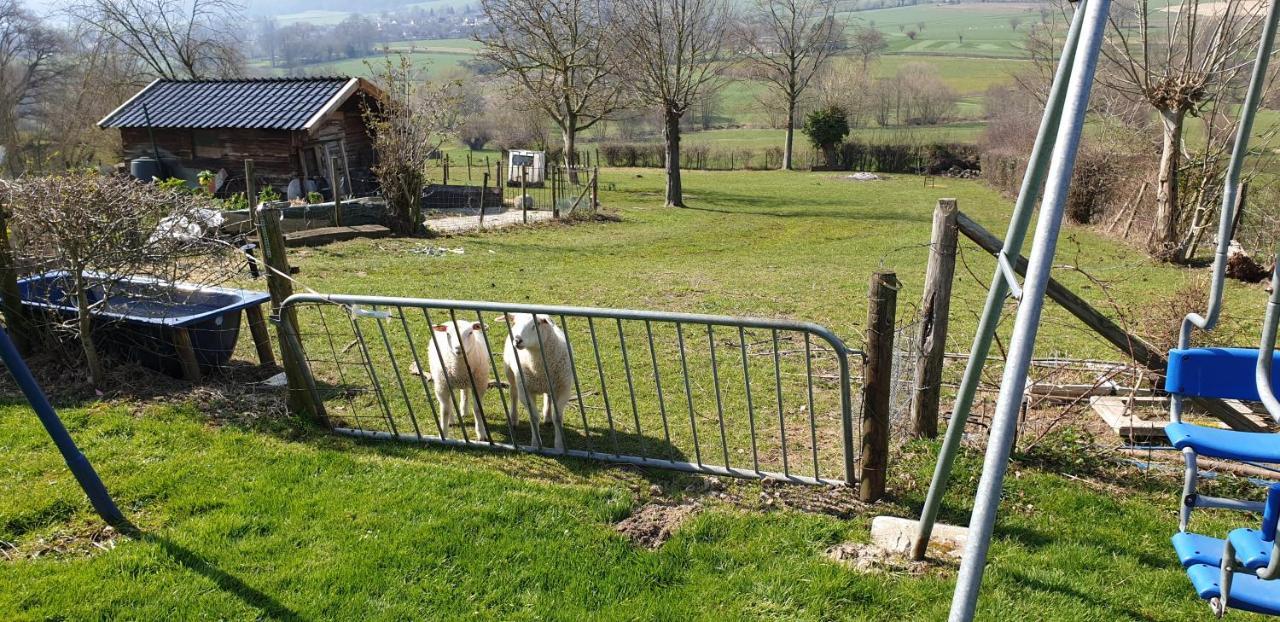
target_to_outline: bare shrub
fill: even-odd
[[[165,282],[188,282],[205,285],[218,283],[233,275],[228,247],[205,238],[205,225],[220,221],[217,203],[208,197],[130,179],[87,173],[71,173],[57,176],[22,178],[0,188],[12,210],[11,237],[20,265],[29,270],[57,269],[67,272],[62,284],[77,311],[75,318],[61,318],[53,325],[58,333],[78,338],[91,381],[100,387],[105,379],[105,366],[92,337],[103,325],[94,315],[113,304],[113,294],[128,278],[143,277]],[[160,288],[147,294],[159,298],[174,295],[170,289]]]
[[[426,171],[429,158],[455,130],[458,122],[455,103],[456,95],[448,86],[433,85],[423,81],[407,56],[401,54],[397,61],[386,58],[379,77],[383,90],[375,105],[365,105],[364,113],[373,145],[379,156],[373,170],[392,216],[393,230],[402,235],[416,235],[422,228],[421,197],[428,180]]]

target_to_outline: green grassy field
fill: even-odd
[[[28,409],[12,401],[0,404],[0,489],[12,492],[0,498],[0,618],[16,620],[60,618],[377,619],[940,619],[947,609],[955,569],[863,573],[831,562],[822,553],[835,542],[864,540],[873,513],[909,515],[919,506],[932,464],[933,445],[913,444],[893,463],[890,502],[859,511],[848,519],[763,504],[758,483],[730,483],[725,498],[702,493],[696,478],[574,460],[357,441],[329,435],[277,414],[262,397],[245,404],[229,393],[198,392],[150,402],[71,400],[61,385],[49,385],[71,429],[142,534],[109,542]],[[958,197],[962,209],[995,231],[1002,229],[1009,202],[975,182],[901,177],[857,184],[827,174],[687,173],[688,210],[657,208],[662,177],[649,170],[609,170],[602,200],[622,221],[545,227],[457,237],[439,243],[466,253],[436,257],[413,252],[420,240],[355,241],[292,253],[300,281],[320,291],[627,307],[804,319],[829,326],[852,345],[860,344],[868,274],[878,268],[895,269],[901,279],[900,318],[918,301],[933,203],[940,196]],[[1011,473],[978,616],[1006,620],[1203,620],[1207,610],[1193,595],[1166,541],[1176,527],[1176,482],[1168,476],[1115,467],[1068,438],[1019,458]],[[1151,307],[1171,289],[1204,272],[1156,265],[1085,230],[1067,227],[1058,259],[1113,283],[1107,295],[1071,269],[1055,275],[1105,309],[1108,295],[1126,309]],[[705,508],[659,550],[636,548],[610,526],[652,499],[698,500]],[[965,349],[993,262],[965,243],[957,286],[950,351]],[[1109,350],[1050,304],[1038,353],[1109,357]],[[963,523],[978,474],[978,456],[965,453],[942,518]],[[1228,293],[1228,316],[1255,330],[1262,292],[1233,284]],[[1198,513],[1196,527],[1216,534],[1243,520],[1238,514]],[[1221,477],[1211,487],[1241,484]]]
[[[850,24],[873,26],[884,32],[890,44],[890,51],[895,53],[924,54],[944,56],[1010,57],[1021,59],[1024,55],[1022,45],[1027,29],[1042,20],[1041,8],[1048,9],[1047,19],[1052,23],[1062,23],[1063,17],[1048,6],[1029,3],[971,3],[956,5],[921,4],[913,6],[851,12],[841,14]],[[908,38],[907,31],[917,31],[915,40]],[[1010,20],[1019,20],[1020,24],[1015,31]]]

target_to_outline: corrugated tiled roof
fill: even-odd
[[[225,128],[299,130],[306,129],[307,122],[339,94],[351,79],[344,77],[315,77],[311,78],[276,78],[225,80],[157,80],[98,123],[102,128],[137,128],[150,126],[158,128]]]

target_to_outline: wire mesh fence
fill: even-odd
[[[569,455],[693,472],[827,484],[852,482],[856,457],[852,442],[856,435],[850,361],[862,358],[823,326],[789,321],[608,309],[348,296],[298,295],[286,303],[297,310],[306,357],[334,431],[357,436]]]

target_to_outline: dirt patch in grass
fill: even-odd
[[[681,525],[701,509],[700,504],[694,503],[675,504],[659,503],[649,503],[641,507],[630,516],[615,525],[616,530],[637,545],[652,549],[658,548],[668,540]]]
[[[16,543],[0,540],[0,559],[7,561],[30,560],[42,558],[60,558],[86,556],[113,550],[117,541],[124,536],[111,526],[98,523],[87,523],[78,525],[71,525],[47,535],[34,538],[29,541]]]
[[[889,552],[872,544],[851,542],[838,544],[827,549],[826,555],[829,559],[848,566],[856,571],[866,573],[885,573],[918,576],[925,574],[930,571],[930,563],[923,561],[917,562]]]

